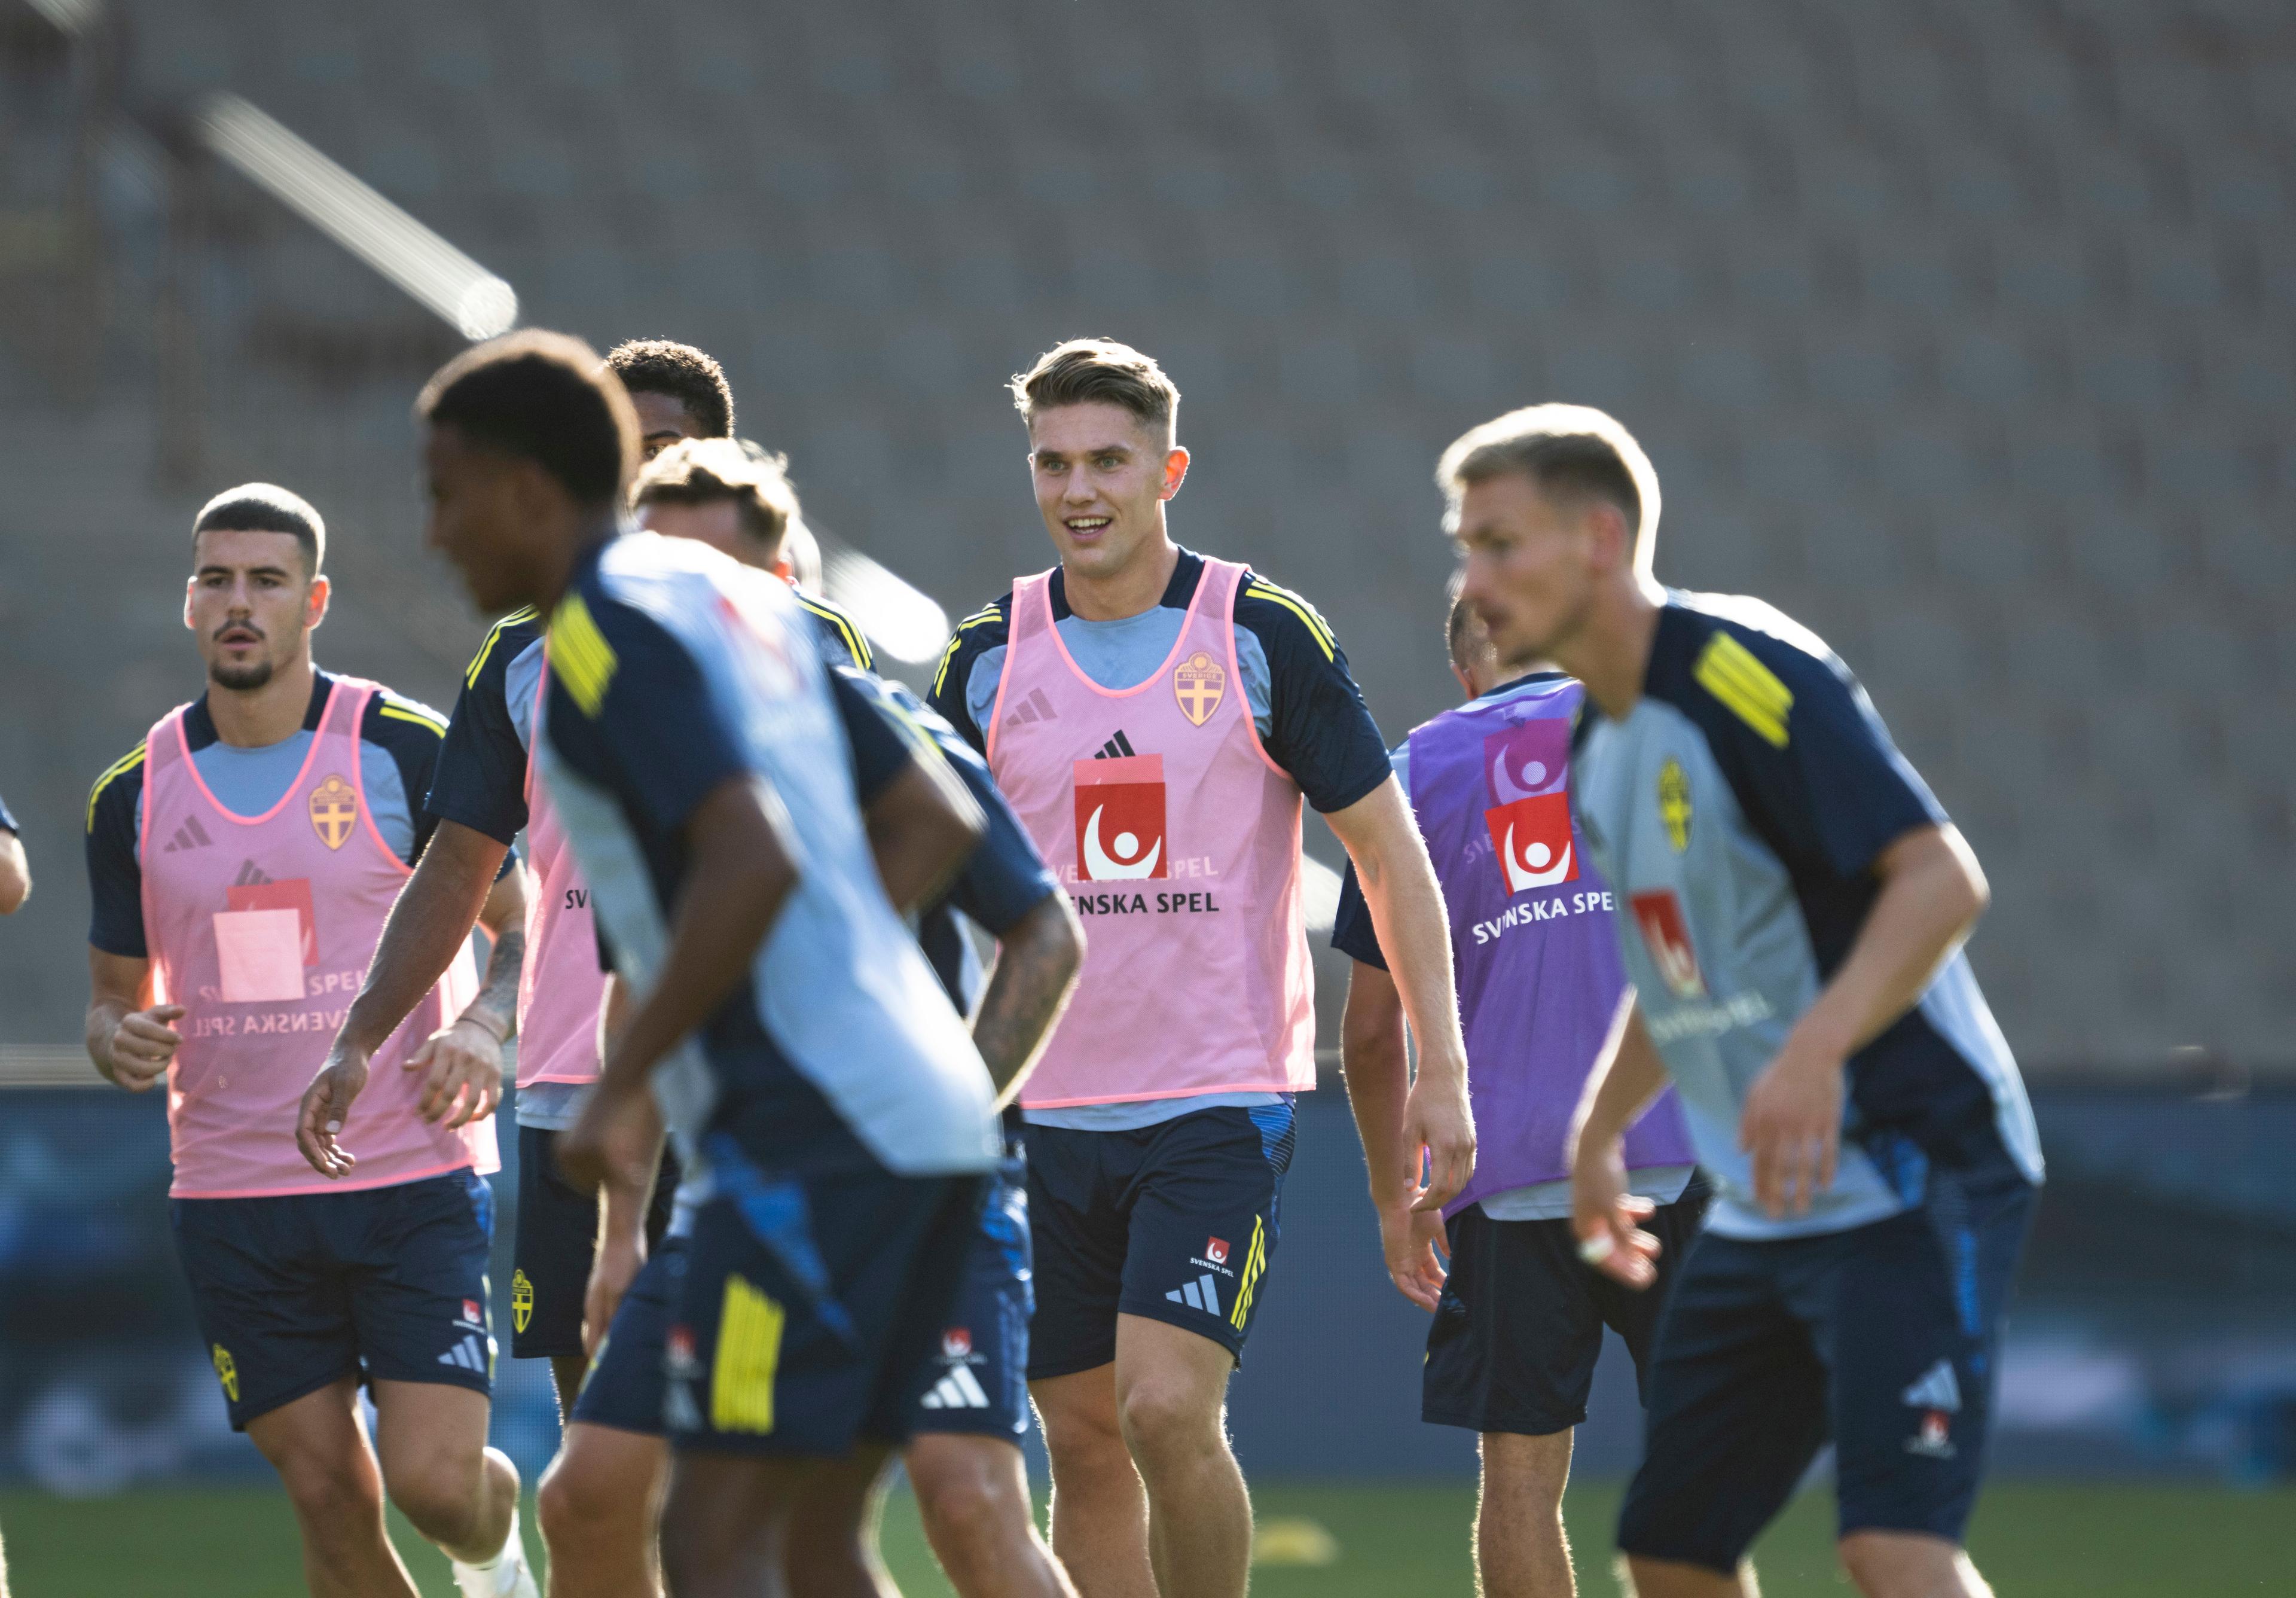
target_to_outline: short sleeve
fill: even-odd
[[[1385,971],[1388,966],[1352,861],[1343,875],[1332,936],[1332,948],[1359,962]]]
[[[1718,629],[1702,645],[1691,670],[1694,690],[1704,698],[1697,714],[1753,824],[1792,869],[1848,879],[1864,876],[1884,849],[1910,830],[1945,823],[1948,818],[1923,781],[1895,745],[1864,690],[1839,662],[1819,657],[1779,638]]]
[[[428,790],[426,810],[435,819],[453,820],[508,845],[527,824],[527,747],[521,739],[506,697],[510,663],[531,639],[532,613],[520,613],[498,624],[466,671]]]
[[[1008,617],[1013,601],[1009,594],[959,622],[943,653],[927,696],[927,702],[973,750],[986,752],[985,732],[975,713],[972,693],[976,670],[989,653],[1002,651],[1009,642]]]
[[[92,791],[87,811],[85,856],[91,898],[90,944],[102,952],[129,959],[148,958],[141,895],[141,874],[137,853],[137,809],[142,790],[144,750],[142,746],[103,773]]]
[[[1310,806],[1322,814],[1344,809],[1365,797],[1387,780],[1390,769],[1385,745],[1334,636],[1316,609],[1300,596],[1248,572],[1236,600],[1235,619],[1259,639],[1270,671],[1270,728],[1265,742],[1269,756],[1297,782]]]
[[[828,673],[832,696],[852,753],[857,798],[864,811],[923,753],[937,760],[940,757],[890,705],[880,683],[849,667],[832,667]]]
[[[680,832],[709,792],[748,770],[738,733],[687,647],[660,622],[634,606],[579,591],[563,602],[553,619],[554,656],[561,664],[552,674],[545,723],[554,751],[574,771],[615,794],[633,816],[662,833]],[[570,652],[582,663],[577,670],[566,657]]]

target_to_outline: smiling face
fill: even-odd
[[[210,529],[194,539],[194,572],[187,585],[184,620],[193,635],[211,682],[226,690],[248,692],[264,688],[282,670],[308,653],[308,633],[324,617],[329,590],[328,579],[308,573],[299,540],[291,533]]]
[[[1120,405],[1095,401],[1037,410],[1029,421],[1030,464],[1037,502],[1065,568],[1081,576],[1102,581],[1115,577],[1161,548],[1164,527],[1162,504],[1177,494],[1187,471],[1189,453],[1171,443],[1165,427],[1145,422]]]
[[[1599,584],[1624,548],[1624,518],[1616,507],[1587,496],[1549,496],[1524,474],[1506,471],[1472,484],[1461,494],[1456,543],[1463,559],[1462,598],[1482,625],[1499,662],[1551,659],[1586,623]]]

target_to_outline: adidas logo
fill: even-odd
[[[1956,1372],[1949,1360],[1940,1359],[1920,1378],[1903,1391],[1900,1400],[1906,1405],[1919,1409],[1955,1414],[1961,1407],[1961,1398]]]
[[[990,1408],[990,1400],[969,1366],[960,1364],[952,1368],[922,1399],[922,1407],[936,1410]]]
[[[1006,729],[1056,720],[1056,711],[1040,688],[1032,690],[1016,709],[1006,717],[1003,724]]]
[[[163,853],[170,853],[211,845],[212,840],[202,827],[195,815],[188,818],[164,846]]]
[[[1134,756],[1136,753],[1125,733],[1120,729],[1095,754],[1095,759],[1105,759]]]
[[[703,1429],[701,1414],[689,1381],[673,1379],[667,1386],[664,1401],[663,1418],[665,1429],[672,1432],[697,1432]]]
[[[267,884],[273,880],[268,875],[261,870],[251,860],[243,861],[242,869],[234,885],[246,886]]]
[[[1167,1293],[1167,1300],[1181,1303],[1216,1317],[1222,1314],[1215,1278],[1208,1273],[1179,1289]]]
[[[488,1351],[478,1336],[474,1334],[465,1336],[439,1357],[438,1363],[455,1366],[483,1375],[488,1373],[490,1363]]]

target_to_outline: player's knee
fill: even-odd
[[[332,1459],[311,1454],[280,1462],[279,1475],[300,1523],[320,1533],[380,1523],[383,1503],[374,1474],[353,1459]]]
[[[1155,1462],[1176,1460],[1222,1446],[1218,1398],[1207,1405],[1201,1394],[1184,1384],[1144,1380],[1134,1382],[1119,1397],[1119,1412],[1122,1435],[1133,1456],[1145,1467]]]
[[[1539,1436],[1504,1433],[1485,1433],[1480,1439],[1483,1495],[1516,1508],[1558,1509],[1568,1481],[1571,1454],[1571,1432],[1566,1431]]]
[[[390,1500],[423,1536],[434,1542],[459,1542],[466,1538],[480,1511],[482,1461],[466,1462],[446,1455],[431,1454],[393,1470],[386,1469],[386,1487]]]
[[[1016,1520],[1026,1522],[1010,1469],[987,1452],[1002,1446],[992,1443],[983,1446],[913,1448],[906,1462],[921,1514],[936,1548],[947,1544],[974,1544],[994,1538]]]
[[[574,1452],[565,1452],[555,1460],[541,1479],[537,1496],[537,1517],[546,1544],[554,1550],[578,1548],[624,1534],[631,1523],[640,1518],[651,1497],[646,1482],[624,1480]]]
[[[1047,1450],[1057,1468],[1070,1472],[1111,1467],[1119,1462],[1129,1468],[1124,1437],[1113,1406],[1055,1405],[1040,1405],[1037,1412]]]
[[[1920,1534],[1869,1531],[1849,1533],[1838,1544],[1838,1554],[1846,1572],[1865,1598],[1989,1598],[1990,1591],[1958,1547],[1943,1538]]]

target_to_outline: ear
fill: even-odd
[[[313,578],[307,591],[305,626],[307,630],[316,629],[324,622],[328,610],[332,590],[331,579],[323,573]]]
[[[1602,570],[1632,571],[1635,563],[1634,528],[1629,525],[1620,508],[1606,500],[1590,499],[1587,513],[1593,537],[1590,547],[1595,564]]]
[[[196,630],[196,624],[193,618],[193,603],[197,583],[197,575],[186,579],[183,618],[184,624],[187,630]]]
[[[1453,675],[1469,701],[1480,697],[1480,691],[1472,678],[1454,660],[1450,667]]]
[[[1192,458],[1189,452],[1184,448],[1175,445],[1166,452],[1164,459],[1164,480],[1158,498],[1168,501],[1176,496],[1185,481]]]

